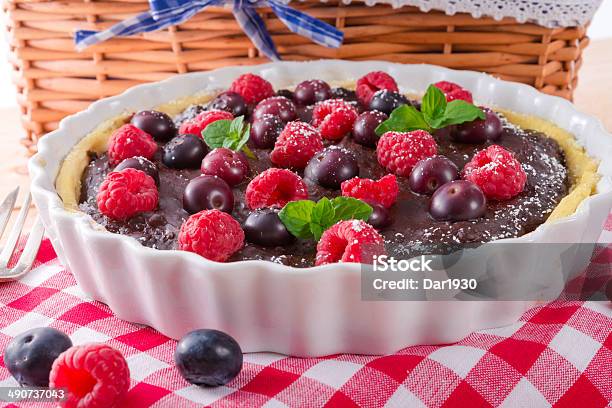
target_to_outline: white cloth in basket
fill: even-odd
[[[380,3],[390,3],[393,7],[414,6],[425,12],[432,10],[440,10],[449,15],[457,13],[469,13],[476,18],[487,16],[500,20],[505,17],[512,17],[522,23],[531,22],[547,27],[567,27],[583,25],[590,21],[603,0],[365,0],[367,5],[374,5]],[[344,4],[349,4],[353,0],[343,0]]]

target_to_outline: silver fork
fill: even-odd
[[[30,205],[31,199],[30,193],[28,192],[12,229],[8,237],[5,245],[0,254],[0,282],[10,281],[18,279],[26,274],[30,269],[34,261],[42,240],[44,228],[39,216],[37,217],[29,236],[23,251],[15,266],[9,269],[8,264],[17,244],[23,228]],[[19,186],[9,194],[0,205],[0,238],[6,228],[17,199],[19,188]]]

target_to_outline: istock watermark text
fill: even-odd
[[[376,272],[384,272],[388,271],[393,272],[430,272],[434,270],[430,266],[433,259],[429,259],[424,255],[411,259],[397,259],[393,257],[389,257],[386,255],[373,256],[373,270]]]

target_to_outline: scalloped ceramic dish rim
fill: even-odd
[[[262,260],[250,260],[222,263],[211,261],[193,253],[176,250],[158,250],[141,245],[136,239],[125,235],[109,233],[85,213],[67,210],[56,191],[55,186],[56,171],[52,180],[45,168],[49,162],[58,161],[58,168],[65,155],[60,158],[54,157],[53,147],[55,143],[60,143],[68,128],[79,122],[91,123],[95,126],[110,118],[99,118],[95,112],[105,105],[116,104],[125,105],[124,110],[152,108],[141,103],[136,107],[133,102],[125,103],[132,98],[136,99],[140,96],[144,96],[147,89],[155,87],[166,87],[182,81],[187,77],[202,77],[211,76],[220,71],[235,71],[236,75],[247,72],[261,71],[273,67],[278,64],[289,66],[299,64],[317,65],[336,64],[387,65],[407,68],[415,66],[424,67],[443,75],[437,75],[446,79],[450,76],[485,76],[490,80],[515,87],[532,95],[551,99],[557,104],[568,104],[575,114],[580,115],[586,120],[597,126],[600,132],[610,137],[599,120],[576,110],[571,103],[561,98],[542,94],[533,88],[523,84],[517,84],[493,78],[485,74],[473,71],[459,71],[426,64],[399,64],[380,61],[369,61],[359,62],[332,60],[323,61],[267,63],[255,66],[227,67],[214,70],[178,75],[162,81],[135,86],[118,95],[96,101],[85,110],[65,118],[60,123],[58,129],[44,136],[38,143],[38,152],[29,161],[29,171],[32,178],[31,186],[36,206],[48,209],[51,217],[58,217],[81,225],[81,233],[92,234],[98,239],[118,240],[129,246],[140,255],[150,257],[178,256],[189,262],[196,262],[222,269],[232,269],[236,267],[252,265],[266,266],[270,272],[282,274],[288,271],[292,274],[307,274],[340,268],[359,271],[360,264],[341,263],[303,268],[299,268]],[[577,222],[577,218],[588,209],[589,203],[599,198],[603,194],[612,196],[612,168],[609,174],[603,174],[598,170],[601,177],[597,186],[598,190],[604,186],[608,187],[603,191],[599,191],[583,200],[572,215],[541,225],[532,232],[516,238],[507,238],[494,241],[496,243],[526,243],[536,241],[550,229],[559,224]],[[46,199],[45,207],[37,198],[41,192]],[[85,125],[81,139],[93,129]],[[612,154],[612,143],[609,147]]]

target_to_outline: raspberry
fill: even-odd
[[[388,174],[377,181],[371,179],[358,177],[345,181],[341,185],[342,195],[359,199],[372,204],[380,204],[389,209],[396,201],[399,191],[397,180],[395,175]]]
[[[307,187],[303,180],[297,175],[289,170],[275,168],[271,168],[256,176],[248,185],[245,194],[247,204],[249,208],[254,209],[276,206],[282,207],[289,202],[308,198],[308,192]]]
[[[239,93],[247,104],[256,104],[264,99],[265,99],[274,95],[274,90],[271,84],[267,81],[259,76],[249,73],[240,76],[233,81],[228,91]]]
[[[151,211],[158,205],[158,191],[154,179],[143,171],[132,168],[127,168],[123,170],[109,173],[101,185],[98,193],[96,199],[98,207],[101,213],[112,219],[119,220],[125,220],[140,212]]]
[[[386,253],[382,236],[370,225],[363,221],[357,220],[340,221],[328,229],[324,232],[317,246],[316,265],[321,265],[339,262],[372,263],[374,255],[382,255]]]
[[[388,170],[399,176],[408,177],[411,172],[413,167],[421,160],[436,154],[437,150],[436,142],[428,132],[420,130],[405,133],[399,132],[386,132],[380,139],[378,143],[376,152],[379,163]]]
[[[67,390],[67,399],[61,402],[61,406],[65,407],[86,408],[108,408],[117,406],[128,391],[130,384],[129,368],[125,359],[119,351],[104,344],[97,343],[74,346],[59,355],[53,364],[50,374],[50,387],[57,389],[63,388]]]
[[[398,92],[398,86],[394,79],[387,73],[380,71],[374,71],[367,74],[358,80],[356,84],[356,93],[359,101],[363,106],[368,106],[371,99],[374,93],[382,89]]]
[[[197,136],[202,137],[202,132],[209,124],[219,120],[231,120],[235,117],[229,112],[221,110],[210,110],[202,112],[192,119],[185,122],[181,125],[179,130],[179,134],[192,134]]]
[[[340,139],[352,130],[353,124],[358,117],[358,113],[352,105],[341,99],[329,99],[316,104],[313,111],[312,123],[319,131],[324,139],[333,140]]]
[[[522,192],[526,184],[527,176],[520,163],[511,152],[498,145],[492,145],[487,148],[476,153],[470,162],[465,165],[462,175],[467,180],[471,181],[480,187],[484,193],[486,197],[495,200],[507,200],[517,195]]]
[[[294,122],[289,122],[281,132],[275,143],[274,148],[270,154],[271,161],[276,165],[283,167],[289,167],[297,169],[303,169],[311,158],[319,151],[323,149],[323,144],[321,136],[317,129],[308,124],[303,122],[296,121]]]
[[[128,158],[140,156],[150,160],[157,150],[157,145],[153,138],[147,133],[131,124],[125,124],[115,131],[110,138],[108,146],[108,154],[109,160],[112,165],[116,165]]]
[[[178,239],[178,249],[196,253],[210,260],[220,262],[224,262],[233,254],[242,248],[244,241],[244,233],[239,223],[230,214],[214,209],[212,210],[205,210],[192,215],[183,223],[180,229]]]
[[[473,100],[472,95],[470,92],[459,85],[458,84],[446,81],[441,81],[433,84],[438,88],[444,93],[448,102],[455,100],[463,100],[472,104]]]

